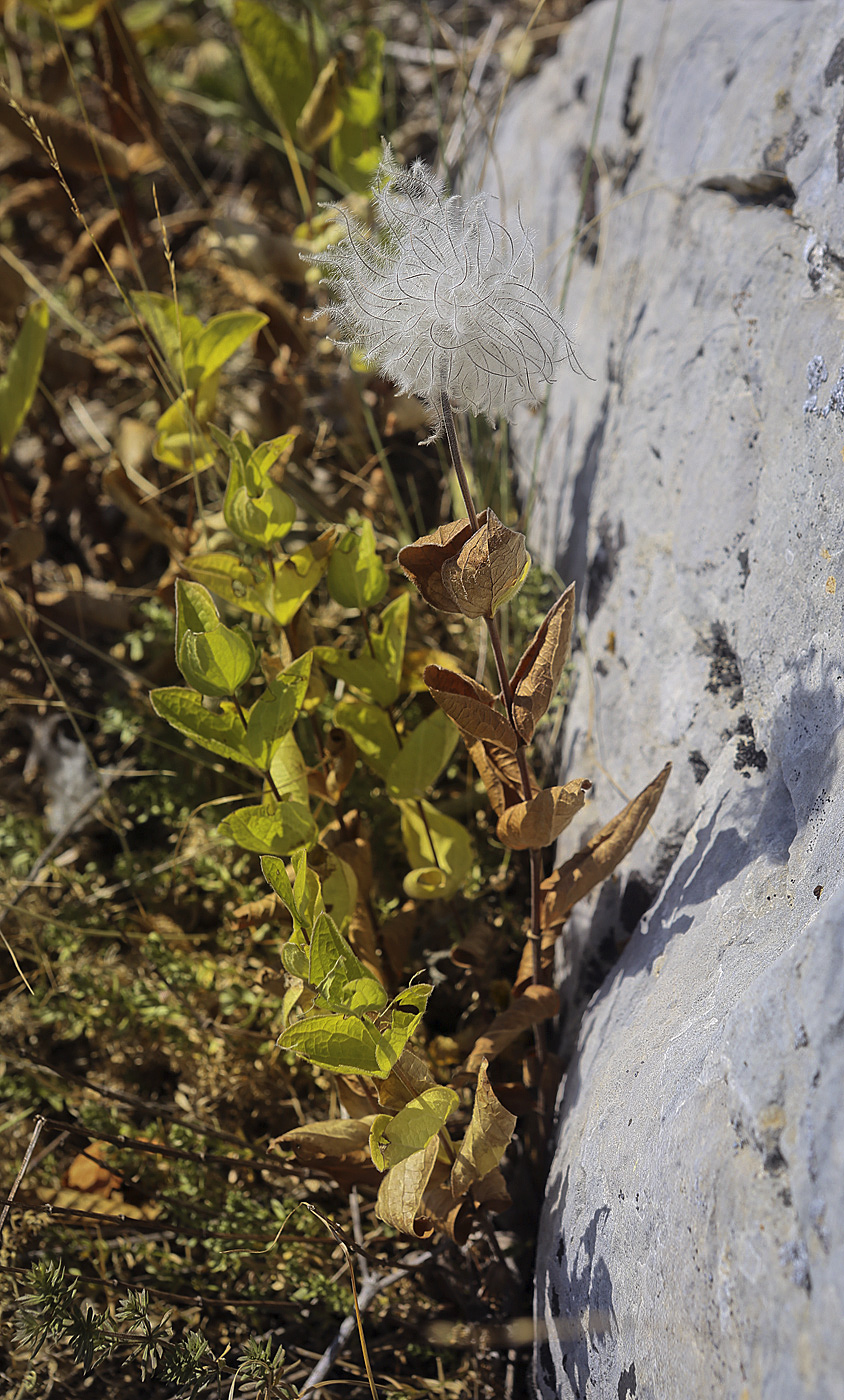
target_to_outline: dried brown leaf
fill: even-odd
[[[485,687],[456,672],[432,665],[425,668],[424,678],[435,702],[464,732],[472,737],[491,741],[506,750],[516,751],[518,739],[506,715],[494,708],[497,698]]]
[[[272,1145],[294,1148],[308,1155],[318,1153],[325,1157],[342,1157],[354,1152],[368,1149],[370,1128],[375,1116],[371,1114],[357,1119],[344,1119],[315,1122],[294,1128],[274,1140]]]
[[[441,571],[447,560],[457,557],[461,549],[473,532],[469,519],[464,518],[442,526],[399,551],[398,562],[426,601],[436,609],[448,612],[460,612],[454,600],[444,585]]]
[[[500,936],[497,930],[488,922],[481,920],[472,925],[467,936],[451,950],[451,959],[457,966],[473,971],[477,971],[490,967],[492,951]]]
[[[428,1218],[417,1221],[423,1198],[436,1161],[439,1145],[439,1136],[433,1136],[424,1147],[389,1170],[384,1176],[379,1189],[376,1205],[376,1215],[385,1223],[409,1235],[424,1239],[433,1233],[434,1225]]]
[[[469,1194],[477,1206],[483,1206],[493,1213],[498,1214],[507,1209],[512,1203],[501,1169],[495,1168],[484,1177],[471,1183]],[[535,1104],[535,1099],[531,1096],[531,1106]]]
[[[418,908],[413,902],[409,902],[391,918],[380,927],[379,934],[382,950],[392,972],[397,980],[404,979],[408,958],[418,924]]]
[[[47,157],[45,143],[53,146],[59,167],[83,174],[98,176],[104,170],[107,175],[120,179],[128,179],[132,168],[128,147],[108,134],[67,116],[48,104],[17,97],[12,103],[7,99],[0,100],[0,122],[14,137],[39,154]]]
[[[497,1016],[484,1034],[478,1038],[459,1075],[460,1083],[474,1077],[484,1059],[491,1060],[495,1058],[523,1032],[557,1014],[559,1007],[559,998],[556,989],[540,986],[528,986],[522,995],[515,999],[508,1008]]]
[[[501,816],[505,810],[523,799],[523,791],[519,763],[515,753],[509,752],[497,745],[477,739],[473,740],[464,735],[464,742],[487,791],[490,803],[497,816]],[[539,793],[538,783],[527,765],[528,776],[532,795]]]
[[[429,1223],[436,1230],[447,1235],[457,1244],[462,1247],[466,1242],[470,1233],[474,1214],[473,1204],[465,1198],[456,1197],[447,1187],[440,1185],[431,1185],[425,1190],[420,1207],[420,1225]]]
[[[543,984],[550,982],[554,959],[554,952],[557,938],[562,931],[562,924],[557,924],[551,927],[543,928],[541,932],[540,951],[540,979]],[[519,966],[513,989],[515,995],[520,996],[533,980],[533,955],[531,942],[527,941],[523,948]]]
[[[497,834],[502,843],[511,849],[538,849],[552,843],[568,825],[584,804],[586,792],[592,787],[588,779],[576,779],[565,785],[544,790],[527,802],[521,802],[509,808],[500,816],[497,826]]]
[[[485,513],[486,519],[465,543],[457,556],[446,559],[441,568],[442,583],[446,592],[452,599],[457,611],[470,618],[491,617],[503,603],[517,591],[523,580],[530,563],[524,535],[505,526],[490,508]]]
[[[479,1068],[472,1118],[464,1139],[457,1149],[457,1157],[452,1167],[449,1185],[455,1197],[463,1196],[473,1182],[486,1176],[496,1168],[512,1136],[517,1119],[500,1104],[489,1082],[487,1059],[482,1059]]]
[[[569,656],[572,626],[574,618],[575,592],[573,583],[551,608],[519,662],[512,678],[514,724],[521,739],[527,744],[532,738],[536,725],[547,710],[559,683],[563,668]]]
[[[336,802],[350,782],[355,770],[357,758],[357,751],[350,735],[340,728],[330,728],[325,736],[325,750],[330,762],[330,769],[326,777],[326,790],[330,801]]]
[[[561,924],[573,906],[611,873],[638,840],[656,810],[671,770],[670,762],[623,810],[614,817],[574,856],[557,869],[543,883],[544,900],[542,921],[544,927]]]
[[[27,519],[18,523],[10,528],[0,547],[0,569],[11,573],[30,565],[41,556],[45,547],[45,536],[41,526]]]
[[[436,1087],[436,1082],[426,1064],[410,1050],[405,1047],[396,1065],[385,1079],[377,1082],[377,1089],[379,1101],[382,1107],[391,1111],[400,1111],[414,1098],[431,1088]]]

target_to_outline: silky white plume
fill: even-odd
[[[420,159],[403,171],[387,145],[375,181],[376,229],[371,237],[364,225],[345,216],[349,237],[318,256],[333,297],[330,309],[345,343],[360,349],[367,361],[405,392],[424,399],[437,422],[437,434],[442,426],[442,394],[447,394],[453,408],[491,417],[509,417],[517,404],[538,402],[559,364],[571,354],[562,322],[535,281],[535,257],[531,238],[520,222],[515,232],[489,218],[487,195],[445,197],[443,186]]]

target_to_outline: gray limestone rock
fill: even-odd
[[[672,758],[675,770],[652,827],[610,884],[571,920],[560,968],[572,1036],[538,1259],[536,1380],[539,1395],[617,1400],[840,1400],[844,1395],[844,680],[844,387],[837,377],[844,350],[844,9],[836,0],[625,0],[587,190],[587,227],[575,252],[565,308],[585,376],[562,374],[543,417],[524,414],[515,431],[524,490],[534,479],[533,546],[578,588],[582,641],[565,729],[564,775],[592,778],[595,798],[563,849],[589,834]],[[502,194],[551,250],[551,281],[561,287],[617,0],[596,0],[564,33],[558,56],[508,101],[497,138]]]

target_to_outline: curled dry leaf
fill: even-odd
[[[671,770],[669,763],[625,808],[608,822],[576,855],[559,867],[542,884],[544,899],[541,914],[542,926],[540,956],[542,976],[549,975],[553,962],[555,942],[572,907],[612,872],[637,841],[655,812]],[[514,988],[517,995],[527,988],[532,979],[532,952],[529,944],[524,948]]]
[[[496,1214],[500,1213],[507,1209],[512,1203],[501,1169],[495,1168],[485,1176],[471,1183],[469,1194],[477,1206],[482,1206]],[[531,1108],[535,1103],[535,1099],[531,1098]]]
[[[490,741],[504,749],[514,752],[518,744],[517,736],[505,714],[494,708],[497,698],[482,685],[458,673],[432,664],[424,669],[425,681],[436,703],[458,726],[464,733],[472,737]]]
[[[479,920],[472,925],[467,936],[451,950],[451,959],[457,966],[476,972],[490,966],[492,951],[500,936],[497,930],[488,922]]]
[[[410,1050],[405,1047],[397,1063],[386,1078],[377,1084],[378,1099],[382,1107],[394,1111],[400,1111],[415,1097],[436,1086],[436,1082],[426,1064]]]
[[[446,559],[442,566],[442,582],[447,593],[453,600],[457,611],[470,618],[492,617],[499,607],[518,591],[530,567],[530,559],[523,534],[505,527],[492,510],[488,509],[484,514],[486,519],[465,543],[457,556]]]
[[[577,854],[554,871],[542,884],[545,899],[543,909],[543,925],[561,924],[575,903],[611,873],[640,837],[655,812],[671,770],[670,762],[630,803],[598,832]]]
[[[478,739],[471,741],[464,736],[467,748],[487,791],[490,803],[497,816],[501,816],[505,810],[522,800],[523,792],[520,767],[516,755],[495,744]],[[532,795],[539,793],[539,786],[530,768],[526,765]]]
[[[515,1115],[507,1111],[498,1100],[490,1084],[488,1076],[488,1061],[483,1057],[478,1069],[478,1077],[471,1122],[462,1143],[458,1145],[456,1159],[452,1167],[449,1185],[455,1197],[462,1197],[473,1182],[487,1176],[496,1168],[509,1143],[517,1121]]]
[[[351,780],[354,773],[357,757],[357,752],[351,736],[342,729],[331,727],[325,735],[325,748],[330,764],[330,769],[326,777],[326,790],[329,801],[336,802]]]
[[[547,710],[559,683],[563,668],[569,656],[572,627],[574,616],[575,591],[573,583],[551,608],[519,662],[511,682],[513,697],[513,718],[516,729],[523,742],[530,742],[537,724]]]
[[[467,517],[440,527],[432,533],[422,537],[399,551],[398,562],[425,600],[437,610],[456,613],[460,611],[452,596],[443,583],[442,574],[443,565],[450,559],[456,558],[463,546],[472,534],[472,527]],[[478,520],[485,520],[485,511]]]
[[[498,820],[497,831],[499,839],[510,849],[538,849],[552,843],[558,837],[584,805],[585,796],[591,787],[589,779],[576,779],[563,786],[556,786],[541,792],[529,801],[523,801],[507,809]]]
[[[465,1198],[456,1197],[445,1185],[429,1185],[425,1191],[420,1206],[420,1224],[430,1225],[438,1231],[446,1234],[457,1244],[462,1247],[466,1242],[471,1230],[474,1212],[474,1204]]]
[[[311,1155],[317,1153],[324,1157],[342,1157],[351,1152],[368,1149],[370,1128],[375,1116],[371,1114],[358,1119],[345,1119],[316,1122],[294,1128],[272,1141],[273,1148],[282,1145],[296,1149],[297,1154]]]
[[[455,1081],[464,1083],[475,1076],[483,1060],[493,1060],[523,1032],[557,1014],[559,1007],[559,997],[557,991],[549,987],[528,986],[522,995],[516,998],[507,1009],[497,1016],[484,1034],[480,1036]]]
[[[418,1220],[423,1197],[429,1182],[438,1154],[439,1140],[435,1135],[424,1147],[388,1171],[381,1181],[376,1204],[376,1214],[382,1221],[406,1234],[425,1239],[433,1233],[434,1225],[428,1218]]]

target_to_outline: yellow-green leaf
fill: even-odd
[[[434,784],[449,760],[458,742],[458,730],[445,713],[438,709],[421,721],[407,739],[391,764],[387,776],[387,792],[394,799],[422,798]]]
[[[282,627],[289,624],[305,600],[317,585],[328,567],[331,546],[334,536],[333,531],[325,531],[315,542],[286,557],[282,563],[275,566],[274,574],[265,591],[265,604],[272,618]]]
[[[385,37],[381,31],[371,28],[366,31],[364,42],[364,59],[353,83],[342,90],[339,98],[343,121],[331,140],[330,155],[332,169],[351,189],[362,192],[368,190],[380,162],[379,124],[381,116],[381,92],[383,77],[383,52]]]
[[[246,340],[268,323],[268,317],[262,313],[249,311],[226,313],[213,316],[185,352],[185,367],[189,386],[197,370],[200,376],[198,382],[217,372]]]
[[[300,802],[291,800],[244,807],[226,817],[220,824],[220,832],[229,836],[245,849],[260,854],[285,855],[300,846],[313,844],[317,838],[317,829],[308,807]]]
[[[437,1086],[421,1093],[394,1116],[382,1113],[376,1117],[371,1128],[369,1142],[373,1162],[382,1171],[388,1170],[425,1147],[432,1137],[436,1137],[460,1099],[454,1090]]]
[[[187,631],[183,637],[177,660],[185,680],[203,695],[220,698],[234,695],[248,678],[254,668],[255,652],[251,639],[241,630],[229,628],[218,622],[217,626],[205,632]]]
[[[37,300],[30,306],[9,357],[6,371],[0,379],[0,457],[8,453],[32,405],[42,368],[49,318],[45,301]]]
[[[206,632],[216,627],[220,620],[216,607],[207,589],[201,584],[177,578],[175,586],[176,616],[176,655],[178,656],[182,641],[188,632],[199,633]]]
[[[455,820],[443,814],[426,800],[420,803],[400,801],[402,836],[412,871],[435,866],[443,872],[446,879],[438,896],[448,898],[457,891],[471,869],[475,858],[473,842],[467,830]]]
[[[207,709],[203,704],[202,698],[196,691],[180,687],[167,687],[154,690],[150,693],[150,700],[155,712],[179,732],[220,756],[252,767],[252,760],[245,743],[245,734],[241,720],[232,706],[223,706],[218,710]]]
[[[364,1074],[379,1078],[385,1077],[391,1067],[382,1068],[382,1063],[388,1053],[375,1026],[368,1020],[338,1013],[303,1017],[287,1028],[276,1043],[282,1048],[291,1050],[314,1064],[338,1073]]]
[[[363,523],[359,536],[350,530],[334,547],[327,571],[327,586],[332,596],[342,607],[361,610],[375,606],[383,598],[388,586],[387,572],[377,554],[374,530],[368,518]]]
[[[264,603],[264,586],[267,572],[257,577],[236,555],[220,552],[195,556],[186,561],[185,566],[191,574],[213,592],[231,604],[248,612],[255,612],[269,619],[270,615]]]
[[[247,746],[258,768],[266,770],[269,766],[276,745],[290,731],[303,704],[309,681],[312,661],[310,653],[305,653],[278,675],[269,685],[267,690],[253,706],[249,713],[246,735]]]
[[[276,745],[272,754],[269,770],[277,791],[283,797],[289,797],[297,804],[308,806],[308,769],[294,736],[292,732],[288,732]]]
[[[334,725],[350,734],[360,754],[377,775],[385,779],[392,763],[399,752],[399,745],[387,714],[382,708],[357,699],[346,697],[337,704],[334,713]]]
[[[260,103],[283,131],[291,132],[310,94],[312,85],[310,58],[306,39],[302,30],[257,0],[237,0],[234,11],[234,24],[240,36],[242,58],[249,81]]]

